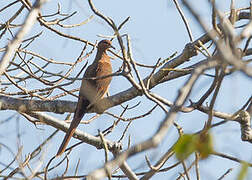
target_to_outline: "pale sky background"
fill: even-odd
[[[133,57],[137,62],[150,65],[155,64],[158,58],[167,58],[175,52],[180,54],[186,44],[190,42],[183,22],[172,0],[160,1],[130,0],[126,1],[110,0],[102,1],[94,0],[94,4],[99,11],[113,19],[117,25],[129,16],[131,17],[120,33],[130,35],[132,41]],[[23,147],[23,158],[41,142],[52,133],[55,129],[46,125],[42,126],[38,129],[14,111],[1,111],[0,122],[12,117],[8,122],[0,125],[0,142],[8,145],[15,154],[17,152],[16,129],[18,119],[21,131],[21,143]],[[48,58],[61,61],[74,62],[78,56],[84,44],[79,42],[63,38],[41,27],[37,23],[27,37],[32,36],[43,30],[43,34],[28,48]],[[234,73],[224,79],[215,107],[217,110],[229,113],[233,113],[241,107],[251,95],[252,89],[251,79],[240,73]],[[251,151],[252,145],[241,141],[239,123],[228,122],[226,124],[213,129],[212,133],[214,137],[214,148],[218,151],[251,162],[252,156]],[[72,175],[78,159],[82,158],[79,169],[79,175],[87,174],[102,165],[104,161],[104,151],[96,149],[86,144],[82,144],[70,154],[70,170],[68,175]],[[165,116],[162,110],[156,109],[150,116],[134,121],[130,127],[124,142],[124,148],[127,148],[127,140],[129,133],[133,144],[143,141],[152,136]],[[77,11],[78,13],[62,24],[72,24],[79,23],[94,14],[85,0],[74,0],[70,1],[62,0],[52,0],[43,7],[42,14],[50,14],[57,11],[57,3],[60,2],[63,13],[70,13]],[[200,171],[202,179],[207,180],[217,179],[230,168],[234,168],[226,179],[235,179],[240,169],[240,164],[218,157],[212,156],[206,160],[200,161]],[[114,32],[103,20],[96,16],[86,25],[71,29],[58,28],[62,32],[88,40],[93,43],[102,39],[96,35],[112,36]],[[156,149],[145,152],[133,157],[128,160],[129,165],[137,172],[149,170],[143,156],[147,155],[153,164],[165,153],[177,137],[176,129],[172,126],[163,142]],[[176,121],[183,129],[185,133],[193,133],[201,129],[208,115],[195,111],[187,114],[179,114]],[[170,81],[155,87],[152,91],[157,93],[171,101],[175,98],[179,89],[188,77],[184,77],[177,80]],[[103,115],[88,125],[82,125],[78,128],[95,135],[98,129],[104,130],[116,120],[107,115]],[[140,106],[126,113],[124,117],[133,117],[145,112],[152,108],[154,104],[142,96],[124,104],[134,105],[141,100]],[[206,25],[211,23],[210,8],[207,0],[191,0]],[[190,99],[197,101],[209,86],[212,79],[208,77],[202,77],[194,86]],[[130,84],[122,77],[114,77],[109,91],[111,95],[127,89]],[[56,153],[64,134],[60,131],[47,148],[45,164]],[[151,179],[176,179],[183,170],[182,165],[168,172],[158,173]],[[186,9],[182,7],[192,29],[194,40],[203,35],[202,30]],[[122,122],[107,138],[111,140],[118,140],[127,124]],[[20,5],[18,4],[0,14],[0,23],[5,22]],[[3,149],[0,153],[0,161],[7,164],[12,160],[10,154]],[[220,10],[228,11],[230,0],[223,0],[218,3]],[[236,8],[249,6],[249,0],[236,1]],[[62,166],[48,175],[54,178],[58,172],[59,176],[64,170]],[[112,61],[114,72],[122,64],[119,59]],[[107,110],[118,115],[123,109],[119,107],[115,107]],[[197,57],[180,67],[184,67],[204,59]],[[149,69],[139,68],[142,78],[150,73]],[[4,47],[8,41],[6,36],[0,43],[0,48]],[[49,113],[53,116],[63,120],[67,114],[60,115]],[[172,157],[163,167],[167,167],[175,163]],[[60,65],[52,71],[56,72],[63,70]],[[112,44],[119,50],[118,43],[115,39]],[[185,161],[188,167],[192,161],[194,157]],[[94,58],[95,53],[88,58],[89,64]],[[80,82],[76,82],[72,87],[76,88],[80,86]],[[80,66],[73,72],[72,77],[78,73]],[[76,102],[77,98],[63,97]],[[84,119],[91,117],[95,114],[87,114]],[[0,1],[0,8],[4,6],[3,1]],[[72,139],[70,144],[74,144],[77,140]],[[191,176],[194,180],[194,170],[192,170]],[[251,179],[251,169],[247,179]],[[220,122],[215,117],[213,122]],[[18,19],[20,23],[23,17]],[[39,84],[32,84],[33,87]],[[81,65],[86,64],[82,61]],[[55,163],[60,162],[56,159]]]

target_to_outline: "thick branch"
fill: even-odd
[[[13,110],[25,112],[38,111],[42,111],[58,113],[73,112],[74,112],[76,104],[78,104],[76,102],[61,100],[48,101],[36,100],[32,100],[17,98],[10,97],[2,95],[0,95],[0,110]]]

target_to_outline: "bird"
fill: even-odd
[[[99,42],[97,46],[97,53],[93,62],[86,70],[84,74],[79,92],[78,101],[74,114],[74,116],[69,128],[66,133],[62,143],[59,148],[56,156],[62,155],[66,148],[68,144],[76,129],[84,115],[90,107],[98,101],[102,99],[108,91],[109,86],[112,79],[112,77],[110,76],[103,78],[102,77],[112,74],[112,68],[110,58],[107,54],[107,50],[110,48],[116,49],[112,45],[112,41],[104,39]]]

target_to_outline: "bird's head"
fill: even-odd
[[[112,42],[108,40],[103,40],[99,42],[98,45],[98,49],[105,50],[109,49],[110,48],[116,49],[112,46]]]

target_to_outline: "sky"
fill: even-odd
[[[159,58],[164,59],[176,52],[179,54],[190,40],[183,22],[172,1],[146,1],[142,0],[136,1],[132,0],[124,1],[113,0],[99,1],[93,1],[97,9],[110,18],[118,25],[130,15],[130,19],[119,33],[131,36],[133,55],[134,59],[139,63],[150,65],[154,65]],[[21,143],[23,147],[23,158],[26,155],[55,130],[54,128],[44,125],[37,128],[26,120],[15,111],[1,111],[2,117],[0,121],[10,120],[0,126],[0,142],[9,145],[16,154],[17,150],[16,130],[20,125],[21,133]],[[30,37],[44,30],[42,34],[29,49],[49,58],[56,60],[68,62],[74,62],[85,44],[58,36],[36,23],[27,37]],[[239,109],[246,102],[252,91],[251,79],[238,72],[227,77],[224,81],[217,100],[215,108],[220,111],[232,113]],[[214,147],[217,151],[231,155],[251,162],[251,144],[241,141],[239,123],[229,122],[224,125],[213,129]],[[134,121],[130,127],[123,142],[127,148],[127,137],[131,136],[131,143],[135,144],[147,139],[152,136],[165,116],[164,112],[159,108],[154,111],[151,116]],[[83,144],[70,155],[71,161],[69,176],[73,171],[80,156],[81,158],[79,174],[86,174],[102,166],[104,159],[104,152],[88,145]],[[65,1],[50,0],[42,9],[42,14],[51,14],[57,11],[57,3],[60,3],[62,12],[67,13],[78,12],[72,17],[63,24],[72,24],[79,23],[94,15],[86,1],[80,0]],[[113,31],[101,18],[94,16],[93,20],[82,26],[70,29],[56,28],[65,33],[88,40],[93,43],[102,39],[100,36],[113,36]],[[226,172],[230,167],[234,169],[228,176],[228,179],[235,179],[240,169],[240,165],[231,161],[212,156],[206,160],[199,162],[202,179],[216,179]],[[163,142],[156,149],[145,152],[131,158],[127,161],[135,172],[141,172],[149,169],[144,159],[145,154],[155,162],[162,156],[178,136],[175,128],[172,126]],[[207,119],[207,115],[196,111],[188,114],[179,114],[176,121],[183,129],[185,133],[194,133],[201,129]],[[188,77],[184,77],[156,86],[153,91],[173,102],[178,92]],[[103,130],[116,120],[107,115],[103,115],[90,124],[86,125],[81,125],[80,129],[92,134],[96,134],[98,129]],[[135,109],[131,110],[124,115],[128,117],[133,117],[148,111],[155,104],[142,96],[125,103],[132,106],[141,101],[140,105]],[[191,2],[205,23],[210,27],[211,21],[211,10],[207,0]],[[208,77],[203,77],[195,84],[190,99],[197,101],[210,85],[212,79]],[[129,88],[129,83],[124,77],[114,77],[108,92],[112,95]],[[192,30],[194,40],[205,34],[186,8],[182,6],[183,10]],[[45,159],[46,163],[56,152],[63,138],[64,133],[60,132],[47,147]],[[184,168],[181,166],[173,170],[155,175],[152,179],[175,179]],[[106,138],[117,141],[128,123],[120,123],[113,133]],[[0,23],[5,22],[8,17],[13,14],[13,9],[11,8],[0,14]],[[220,10],[226,12],[231,1],[223,0],[217,3]],[[10,154],[3,150],[0,154],[0,159],[7,164],[10,160]],[[235,2],[236,7],[248,7],[250,1],[244,0]],[[185,67],[204,59],[202,55],[186,63],[180,67]],[[112,63],[114,72],[120,67],[122,62],[116,58]],[[142,77],[146,77],[150,73],[151,69],[139,68]],[[118,114],[123,110],[119,107],[113,107],[107,111]],[[49,174],[52,178],[63,171],[63,167]],[[63,120],[67,114],[59,114],[48,113],[53,116]],[[4,47],[9,40],[5,37],[0,43],[0,48]],[[67,70],[57,65],[52,71],[58,72]],[[70,76],[74,77],[82,67],[80,65]],[[170,159],[163,167],[166,167],[174,163],[174,159]],[[68,96],[61,99],[76,101],[73,97]],[[80,82],[76,82],[71,88],[76,88],[80,87]],[[94,58],[94,53],[88,59],[89,65]],[[119,50],[118,42],[114,40],[113,45]],[[188,166],[193,159],[191,156],[186,162]],[[17,18],[17,22],[22,22],[24,16]],[[40,85],[35,83],[27,86],[35,87]],[[85,118],[91,117],[95,114],[87,114]],[[78,141],[72,138],[71,145]],[[214,122],[219,122],[221,119],[214,118]],[[251,170],[247,179],[251,178]],[[0,2],[1,8],[4,2]],[[20,8],[17,4],[14,8]]]

